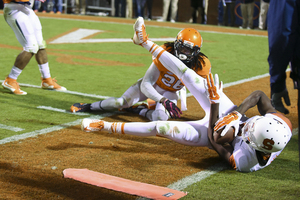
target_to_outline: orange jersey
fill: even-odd
[[[153,61],[154,63],[157,67],[160,72],[160,75],[156,83],[158,86],[167,91],[170,91],[175,92],[180,90],[184,86],[179,78],[163,66],[161,62],[156,58]],[[211,64],[209,60],[205,57],[204,56],[205,65],[202,61],[202,66],[203,68],[204,69],[195,71],[196,73],[204,78],[211,72]],[[165,49],[167,48],[163,45],[162,47],[167,51],[170,52],[170,49]]]
[[[6,3],[16,2],[14,3],[27,3],[30,1],[28,0],[3,0],[4,5]]]

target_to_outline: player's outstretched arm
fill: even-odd
[[[242,114],[245,114],[246,111],[255,106],[257,106],[258,110],[261,115],[266,115],[264,114],[269,113],[276,112],[275,108],[272,105],[270,100],[265,93],[259,90],[257,90],[253,92],[241,103],[241,105],[235,110]]]
[[[207,91],[211,104],[210,116],[209,120],[208,133],[208,137],[210,142],[213,147],[222,158],[229,162],[230,157],[232,153],[232,148],[226,148],[221,144],[219,144],[215,141],[214,136],[218,133],[214,131],[214,127],[217,120],[218,120],[220,95],[219,97],[218,91],[222,88],[221,87],[222,84],[219,84],[219,80],[217,75],[215,75],[215,78],[217,87],[215,86],[214,81],[211,74],[207,76],[206,80],[206,84],[205,84]]]

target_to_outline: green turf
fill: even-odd
[[[70,91],[107,96],[120,96],[130,86],[143,76],[151,62],[151,55],[144,49],[131,43],[115,43],[58,44],[48,44],[49,61],[52,77],[56,77],[60,84],[64,86]],[[298,138],[294,136],[282,154],[266,169],[254,173],[244,174],[229,170],[218,173],[185,189],[190,193],[183,199],[296,199],[300,198],[299,189],[299,176],[297,142]],[[0,124],[21,128],[25,131],[15,132],[1,128],[1,139],[17,134],[27,133],[65,123],[72,122],[83,117],[70,114],[38,109],[37,106],[48,106],[61,109],[68,110],[74,102],[92,102],[100,100],[95,97],[88,97],[44,90],[28,87],[21,87],[29,94],[25,96],[15,96],[0,87]],[[268,42],[266,37],[260,37],[240,35],[234,35],[205,32],[201,32],[204,42],[201,51],[207,55],[212,64],[212,73],[218,73],[222,82],[227,83],[263,74],[268,73],[267,57],[268,53]],[[93,39],[116,38],[132,38],[132,24],[122,24],[65,20],[42,18],[44,40],[50,40],[77,28],[98,29],[108,31],[94,36]],[[13,33],[4,20],[0,20],[0,72],[2,81],[10,71],[15,58],[20,53],[21,48]],[[36,63],[33,58],[19,77],[17,82],[40,86],[40,74]],[[178,28],[167,28],[147,26],[147,31],[151,38],[168,37],[175,37],[179,30]],[[3,44],[19,48],[17,49],[3,48]],[[73,61],[69,65],[68,60]]]

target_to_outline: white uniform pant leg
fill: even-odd
[[[141,101],[143,101],[147,100],[147,98],[141,91],[141,85],[142,79],[139,79],[138,81],[127,89],[122,96],[122,98],[124,98],[126,102],[121,108],[124,108],[129,107]]]
[[[41,30],[41,25],[39,19],[29,5],[23,5],[19,4],[9,3],[10,4],[5,4],[4,11],[4,16],[6,21],[10,27],[11,27],[15,34],[17,39],[22,46],[25,51],[35,53],[39,50],[39,46],[45,46],[42,35]]]
[[[266,27],[266,22],[267,14],[269,6],[269,3],[267,3],[262,0],[261,1],[260,7],[259,22],[259,28],[261,29],[265,29]]]
[[[127,108],[141,101],[143,101],[147,99],[147,97],[141,92],[140,87],[140,86],[142,79],[139,79],[138,81],[127,89],[121,97],[117,98],[113,97],[106,99],[101,102],[101,108],[105,110],[113,110],[123,108]]]
[[[149,120],[156,121],[167,121],[170,117],[169,113],[168,112],[165,108],[161,103],[157,102],[156,105],[155,109],[151,114],[151,119]],[[177,105],[178,96],[176,92],[175,92],[166,91],[162,92],[162,95],[171,101],[175,104]]]
[[[169,9],[170,3],[171,0],[163,0],[163,11],[162,16],[164,21],[168,20],[167,19]]]
[[[209,144],[207,136],[207,127],[195,122],[190,124],[186,122],[164,121],[156,121],[158,122],[152,121],[154,122],[137,122],[125,123],[123,128],[122,133],[130,135],[140,136],[144,137],[153,136],[160,136],[171,140],[184,145],[193,146],[204,146],[209,147]],[[120,133],[121,129],[117,132]]]
[[[175,21],[176,21],[176,19],[178,8],[178,0],[172,0],[171,5],[171,19]]]
[[[164,121],[158,121],[156,127],[158,137],[159,136],[164,137],[181,144],[191,146],[209,146],[209,144],[207,136],[207,128],[198,124],[194,124],[195,125],[199,125],[197,130],[193,125],[186,122]]]

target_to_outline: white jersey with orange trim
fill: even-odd
[[[230,158],[230,163],[233,168],[238,171],[243,172],[251,172],[256,171],[262,169],[271,164],[271,163],[282,151],[282,150],[277,152],[271,153],[270,158],[269,156],[268,160],[265,165],[261,166],[256,155],[256,150],[246,143],[244,141],[242,137],[243,136],[236,136],[232,143],[233,149],[234,149],[232,154]],[[264,116],[270,118],[274,118],[290,127],[290,132],[291,130],[291,122],[284,116],[278,113],[269,113]],[[246,121],[246,122],[251,119],[251,118]],[[292,136],[292,134],[289,135]]]

